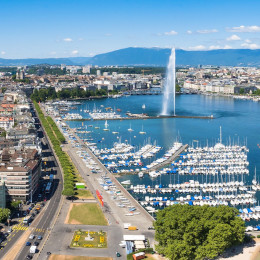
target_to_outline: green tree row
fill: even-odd
[[[75,167],[72,163],[68,155],[68,154],[63,151],[62,152],[61,144],[65,142],[65,138],[64,137],[53,120],[49,117],[45,117],[39,105],[39,104],[34,101],[34,105],[36,110],[38,113],[40,121],[46,132],[53,146],[55,154],[56,154],[58,158],[62,168],[64,176],[64,188],[62,194],[69,197],[74,196],[75,194],[74,187],[75,189]]]
[[[38,90],[36,88],[31,96],[31,99],[36,101],[37,102],[44,102],[47,100],[61,99],[76,98],[87,98],[93,96],[107,96],[108,92],[107,91],[102,89],[94,91],[86,91],[83,89],[79,88],[67,89],[63,89],[60,91],[56,92],[54,87],[50,87],[46,89],[42,89]]]
[[[169,260],[196,260],[213,259],[220,255],[228,248],[232,246],[243,242],[245,235],[245,224],[243,220],[238,217],[238,210],[232,207],[224,206],[215,207],[205,206],[176,205],[160,210],[157,214],[157,219],[154,224],[155,230],[155,237],[158,242],[156,249],[160,254],[164,254]]]

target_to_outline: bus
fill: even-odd
[[[52,185],[52,182],[48,182],[45,190],[45,193],[48,194],[50,193]]]

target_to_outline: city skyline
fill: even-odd
[[[43,3],[38,1],[15,1],[9,2],[2,2],[0,13],[2,28],[0,47],[0,58],[27,58],[86,57],[128,47],[152,47],[169,48],[174,47],[186,50],[206,50],[235,48],[236,49],[260,49],[260,26],[257,15],[260,5],[258,1],[250,0],[245,6],[244,1],[185,1],[185,4],[181,1],[144,1],[140,2],[135,0],[130,2],[122,1],[101,1],[97,3],[93,1],[52,1],[48,0]]]

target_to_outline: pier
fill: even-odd
[[[175,161],[176,158],[184,151],[188,148],[188,144],[186,144],[184,145],[177,150],[174,154],[165,161],[157,165],[156,165],[145,171],[143,172],[154,171],[155,171],[161,168],[162,168],[167,165],[174,161]]]

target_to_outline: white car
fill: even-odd
[[[35,237],[34,233],[33,235],[32,233],[29,237],[29,239],[34,239]]]
[[[119,245],[120,247],[125,248],[126,246],[126,241],[121,241]]]

